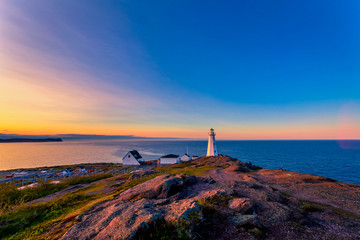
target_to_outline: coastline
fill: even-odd
[[[199,239],[198,234],[204,239],[226,239],[230,238],[247,239],[316,239],[330,238],[337,239],[356,239],[360,225],[360,185],[344,183],[329,178],[294,172],[281,169],[276,170],[266,169],[223,155],[216,157],[202,157],[192,161],[175,164],[140,168],[130,173],[121,173],[109,170],[99,175],[83,176],[62,180],[63,183],[44,185],[49,193],[45,195],[41,184],[32,188],[26,188],[26,194],[36,193],[41,194],[40,198],[33,197],[29,203],[5,211],[1,219],[6,224],[0,227],[0,234],[5,229],[14,229],[5,235],[10,238],[16,234],[18,239],[26,239],[29,235],[37,238],[74,239],[88,239],[95,234],[101,238],[127,239],[134,235],[136,239],[185,239]],[[29,221],[24,225],[12,227],[16,218],[22,217],[31,218],[31,213],[23,216],[24,212],[34,211],[42,217],[40,222],[33,223]],[[50,217],[39,210],[44,207],[62,210]],[[101,166],[122,168],[120,164],[105,164]],[[17,204],[10,197],[9,204]],[[36,230],[46,228],[45,232]],[[7,197],[7,193],[1,197]]]
[[[86,163],[74,164],[62,165],[48,166],[29,168],[20,168],[5,170],[0,170],[0,179],[7,177],[5,176],[12,173],[21,171],[28,172],[51,171],[49,170],[57,171],[61,171],[67,168],[72,168],[74,169],[83,166],[86,168],[99,169],[106,170],[104,171],[109,170],[113,168],[121,167],[122,165],[119,163],[108,163],[105,162],[101,163]]]
[[[14,143],[31,142],[61,142],[64,141],[60,138],[48,138],[40,139],[22,138],[11,138],[9,139],[0,139],[0,143]]]
[[[96,140],[76,141],[71,141],[65,140],[62,142],[0,144],[0,151],[2,154],[2,159],[0,165],[0,170],[50,166],[100,162],[107,162],[116,163],[121,162],[121,158],[131,149],[137,149],[146,160],[158,158],[163,155],[170,153],[181,155],[185,153],[188,145],[190,155],[202,156],[206,154],[206,141],[152,141],[144,140],[138,141],[112,140],[100,141]],[[360,171],[360,167],[353,159],[360,159],[360,150],[352,149],[350,150],[341,148],[336,141],[217,141],[220,152],[234,157],[245,162],[249,162],[270,169],[276,169],[281,168],[293,171],[319,175],[335,179],[340,181],[360,184],[360,178],[357,176]]]

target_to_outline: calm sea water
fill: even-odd
[[[360,184],[360,141],[345,141],[341,142],[335,141],[217,141],[218,150],[219,152],[265,168],[276,169],[281,168],[294,171],[313,174],[327,177],[346,182],[350,182]],[[0,170],[5,170],[19,168],[37,167],[81,163],[92,162],[121,162],[121,158],[130,150],[135,149],[139,151],[146,160],[156,159],[160,156],[171,153],[183,155],[188,147],[190,154],[202,156],[206,154],[207,141],[163,140],[84,140],[81,141],[73,141],[38,143],[4,143],[0,144]]]

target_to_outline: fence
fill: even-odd
[[[49,173],[39,174],[35,173],[29,174],[22,176],[3,179],[0,180],[0,184],[3,183],[8,183],[16,185],[20,185],[23,186],[29,183],[44,182],[51,180],[58,180],[67,178],[71,178],[76,176],[87,175],[100,174],[105,172],[101,170],[102,171],[86,172],[85,172],[77,174],[59,175],[56,173]],[[118,174],[122,174],[129,173],[136,170],[136,168],[126,168],[124,169],[119,169],[110,171],[107,173]]]
[[[19,177],[14,177],[0,180],[0,183],[4,183],[8,182],[15,185],[19,185],[24,186],[25,184],[33,182],[34,183],[41,181],[47,181],[51,179],[53,180],[58,177],[56,173],[40,174],[32,173],[34,174],[29,174]]]

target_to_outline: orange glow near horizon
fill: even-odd
[[[178,124],[170,119],[168,123],[153,121],[149,123],[143,122],[139,123],[131,121],[134,116],[127,122],[108,122],[108,116],[104,115],[102,111],[103,107],[114,99],[100,98],[98,102],[93,99],[89,100],[85,97],[80,97],[67,92],[70,96],[63,96],[64,88],[59,94],[52,90],[32,85],[18,79],[16,75],[9,75],[1,80],[0,99],[0,133],[7,134],[34,135],[77,134],[122,135],[131,135],[145,137],[207,138],[207,133],[210,127],[215,127],[216,139],[237,139],[246,140],[271,139],[360,139],[359,105],[354,104],[346,105],[339,111],[339,119],[337,123],[303,123],[283,124],[270,122],[266,124],[237,124],[233,122],[218,124],[212,124],[208,126],[185,124]],[[90,92],[86,94],[96,96],[96,92]],[[127,115],[125,111],[119,115]]]
[[[6,133],[25,135],[45,135],[68,134],[86,134],[109,135],[131,135],[143,137],[168,137],[185,138],[206,139],[208,129],[171,129],[160,127],[153,127],[150,129],[147,127],[126,127],[122,129],[118,127],[114,128],[109,127],[75,126],[62,128],[56,130],[50,126],[49,127],[41,128],[35,126],[31,127],[16,132],[16,128],[12,129],[10,127]],[[287,127],[240,128],[227,129],[225,128],[216,128],[216,139],[221,140],[270,140],[293,139],[359,139],[354,135],[345,135],[340,138],[335,138],[336,130],[331,126],[317,126],[313,127],[305,126],[299,126],[290,129]],[[97,128],[97,132],[93,130]]]
[[[338,122],[332,123],[313,122],[305,123],[289,123],[283,124],[271,122],[260,124],[237,124],[233,122],[209,124],[209,126],[185,124],[178,124],[170,119],[167,123],[154,121],[148,123],[145,121],[140,123],[130,121],[140,116],[130,114],[131,118],[126,122],[108,121],[113,120],[113,116],[102,110],[113,101],[123,101],[112,96],[102,95],[96,91],[89,89],[85,92],[75,89],[67,92],[67,87],[61,88],[57,87],[53,89],[44,82],[43,86],[31,84],[31,80],[20,74],[8,73],[1,79],[0,100],[0,133],[6,134],[35,135],[78,134],[121,135],[131,135],[143,137],[166,137],[206,139],[209,128],[214,127],[217,134],[216,139],[238,139],[242,140],[275,139],[360,139],[360,121],[359,104],[353,103],[344,105],[339,111]],[[130,115],[125,111],[119,111],[119,115]],[[47,76],[52,77],[51,72]],[[93,95],[97,98],[89,98]]]

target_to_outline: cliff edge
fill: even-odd
[[[282,170],[275,170],[263,169],[227,156],[218,157],[203,157],[191,162],[161,167],[134,173],[124,179],[119,177],[113,191],[113,199],[105,201],[96,205],[85,214],[78,217],[76,222],[60,239],[284,239],[360,239],[360,185],[344,183],[327,178]],[[141,182],[124,191],[116,190],[132,179],[145,179]]]

